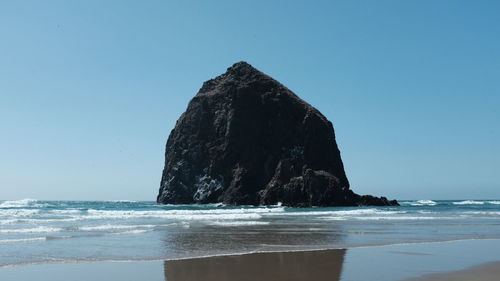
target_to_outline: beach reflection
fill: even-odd
[[[240,253],[257,252],[305,250],[322,249],[334,247],[337,245],[341,245],[345,235],[341,229],[331,225],[327,228],[321,225],[309,224],[296,225],[289,224],[280,226],[274,225],[262,225],[240,226],[233,227],[229,226],[214,226],[200,225],[168,232],[163,238],[164,246],[164,250],[169,256],[177,258]]]
[[[304,281],[308,280],[325,281],[336,281],[340,280],[344,258],[347,250],[343,249],[335,250],[310,251],[288,252],[266,253],[257,253],[241,255],[225,256],[219,256],[207,258],[201,258],[165,261],[164,266],[165,281],[251,281],[278,281],[282,280],[293,281]]]

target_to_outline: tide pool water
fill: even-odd
[[[158,205],[153,202],[114,201],[44,201],[26,199],[15,201],[0,201],[0,266],[17,264],[98,260],[156,260],[264,251],[278,251],[356,247],[360,246],[459,240],[500,238],[500,200],[458,200],[450,201],[415,200],[401,201],[400,207],[341,207],[319,208],[291,208],[280,206],[254,207],[236,207],[219,204],[197,205]]]

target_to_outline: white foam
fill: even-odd
[[[240,208],[242,209],[229,209],[195,210],[151,210],[147,211],[105,210],[96,210],[92,209],[88,210],[88,215],[82,217],[86,219],[122,219],[145,218],[159,218],[175,220],[231,220],[254,219],[258,219],[262,217],[261,215],[267,213],[282,212],[284,208],[264,208],[246,209]]]
[[[35,214],[39,213],[39,210],[29,209],[0,209],[0,216],[3,216],[11,218],[10,219],[14,217],[24,217],[31,216]]]
[[[141,234],[149,231],[147,230],[129,230],[131,231],[127,231],[110,234],[113,235],[122,235],[137,234]]]
[[[415,206],[434,206],[438,204],[434,201],[430,200],[419,200],[413,203],[410,203],[410,205]]]
[[[46,240],[46,237],[35,237],[37,238],[33,238],[15,239],[6,239],[0,240],[0,243],[14,243],[27,242],[44,241]]]
[[[485,203],[482,201],[466,200],[465,201],[455,202],[452,203],[455,205],[482,205]]]
[[[342,216],[365,215],[388,215],[401,214],[408,213],[405,211],[399,211],[385,210],[381,210],[372,208],[370,209],[356,209],[352,210],[330,211],[322,211],[300,212],[286,212],[281,215],[294,216],[329,216],[327,215],[334,216]]]
[[[153,228],[156,226],[154,225],[115,225],[108,224],[104,225],[88,226],[84,226],[78,227],[79,230],[86,231],[93,231],[112,230],[133,229],[138,228]]]
[[[386,216],[368,216],[366,217],[354,216],[352,217],[320,217],[320,219],[329,220],[431,220],[452,219],[456,219],[459,217],[451,217],[429,216],[394,216],[390,217]]]
[[[500,201],[488,201],[488,204],[500,205]]]
[[[339,215],[373,215],[371,214],[384,215],[403,214],[407,212],[405,211],[392,211],[390,210],[388,211],[376,209],[359,209],[357,210],[335,211],[334,210],[334,214]]]
[[[83,218],[75,217],[73,218],[69,218],[49,219],[26,219],[22,218],[20,219],[0,220],[0,224],[9,224],[20,223],[35,224],[54,223],[67,222],[71,222],[83,220]]]
[[[216,221],[214,222],[208,223],[212,225],[223,226],[242,226],[261,225],[266,225],[270,224],[270,222],[260,221]]]
[[[481,215],[496,216],[500,216],[500,211],[469,211],[467,212],[463,212],[466,214]]]
[[[59,210],[50,210],[49,212],[54,214],[65,215],[71,215],[78,214],[82,213],[82,210],[78,209],[63,209]]]
[[[61,228],[57,228],[40,226],[41,227],[22,229],[0,229],[0,233],[42,233],[59,232],[63,230]]]
[[[8,219],[4,220],[0,220],[0,223],[1,225],[10,224],[16,223],[18,220],[16,219]]]
[[[227,205],[221,202],[218,203],[208,204],[208,205],[216,207],[223,207]]]
[[[419,210],[421,211],[417,211],[417,213],[424,214],[429,214],[438,213],[436,212],[429,211],[423,210]]]
[[[0,208],[14,208],[25,207],[37,202],[37,201],[38,200],[26,198],[28,199],[15,200],[11,201],[5,201],[1,203],[0,204]]]
[[[264,215],[270,215],[289,216],[312,216],[327,215],[332,213],[334,211],[292,211],[290,212],[275,213],[267,214]]]

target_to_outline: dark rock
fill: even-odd
[[[181,115],[169,137],[166,146],[166,159],[157,202],[173,204],[206,203],[221,202],[234,205],[269,205],[279,203],[289,206],[317,206],[398,205],[397,201],[388,201],[385,197],[361,196],[351,192],[336,142],[332,123],[317,110],[297,96],[283,85],[244,62],[239,62],[228,68],[227,72],[205,83],[195,97],[191,100],[185,113]]]

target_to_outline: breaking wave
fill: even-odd
[[[32,238],[14,239],[0,239],[0,243],[16,243],[27,242],[44,241],[46,240],[46,237],[35,237],[37,238]]]
[[[136,234],[140,234],[148,232],[148,230],[129,230],[131,231],[126,231],[113,233],[107,234],[110,235],[125,235]]]
[[[402,214],[407,213],[407,211],[387,210],[383,210],[371,208],[369,209],[359,209],[351,210],[329,211],[315,211],[303,212],[299,211],[295,212],[286,212],[281,215],[290,216],[323,216],[327,215],[336,216],[342,216],[365,215],[387,215]]]
[[[460,218],[449,216],[363,216],[365,217],[358,216],[354,216],[352,217],[321,217],[322,219],[327,220],[399,220],[403,221],[426,220],[433,220],[454,219],[458,219]]]
[[[84,226],[78,227],[79,230],[84,231],[96,231],[115,230],[131,229],[142,228],[153,228],[156,226],[154,225],[118,225],[106,224],[106,225],[86,226]]]
[[[40,210],[34,209],[0,209],[0,216],[5,217],[10,217],[8,218],[17,217],[28,217],[36,214],[40,212]]]
[[[201,210],[164,210],[142,211],[110,210],[95,210],[91,209],[87,211],[88,215],[82,216],[87,219],[123,219],[146,218],[159,218],[175,220],[227,220],[250,219],[261,219],[262,214],[269,213],[282,212],[284,208],[266,208],[246,209],[240,208],[242,209],[223,209]]]
[[[244,226],[263,225],[269,225],[270,223],[271,222],[261,221],[217,221],[209,223],[210,225],[223,226]]]
[[[34,228],[18,229],[0,229],[0,233],[42,233],[59,232],[63,230],[61,228],[53,227],[47,227],[42,226]]]
[[[0,204],[0,208],[20,208],[24,207],[31,206],[38,202],[38,200],[32,199],[27,198],[27,199],[16,200],[12,201],[4,201],[1,203]]]
[[[482,205],[486,202],[482,201],[466,200],[465,201],[453,202],[454,205]]]
[[[430,200],[419,200],[415,203],[414,203],[410,205],[417,206],[434,206],[438,204],[434,201]]]

